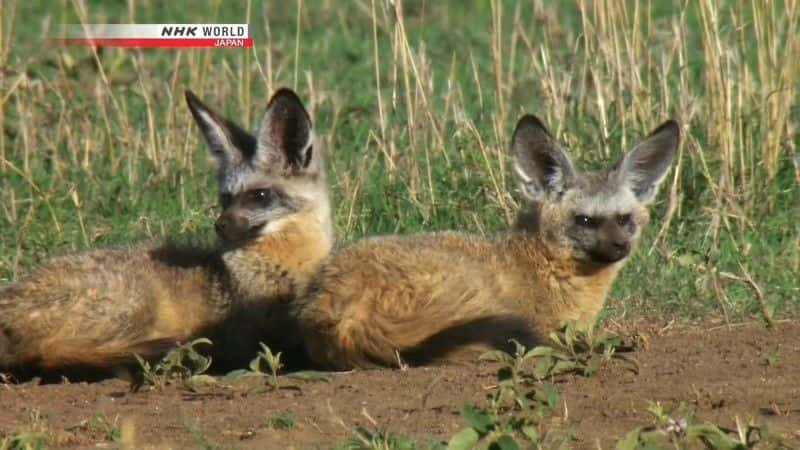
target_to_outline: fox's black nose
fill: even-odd
[[[237,224],[234,219],[227,215],[222,214],[215,222],[215,230],[218,236],[226,240],[235,240],[237,233]]]
[[[614,250],[618,255],[623,256],[627,255],[629,253],[630,249],[630,242],[626,240],[624,241],[617,241],[612,244]]]
[[[233,243],[239,243],[251,237],[254,233],[252,223],[245,217],[227,212],[219,217],[214,224],[217,235],[225,241]]]
[[[220,234],[224,233],[227,227],[227,220],[225,220],[222,217],[215,221],[215,231]]]

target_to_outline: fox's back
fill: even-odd
[[[412,291],[433,291],[453,280],[464,278],[478,282],[491,279],[491,276],[479,276],[475,271],[486,273],[479,265],[497,257],[490,240],[455,232],[438,232],[406,236],[390,236],[366,239],[336,252],[326,262],[311,284],[310,290],[336,290],[336,294],[331,300],[338,303],[350,304],[341,297],[368,297],[370,293]],[[396,308],[401,310],[409,306],[402,299],[386,300],[384,308]],[[441,270],[447,266],[451,270]],[[419,298],[412,295],[408,298]]]
[[[349,364],[363,366],[375,361],[384,364],[395,359],[391,349],[408,349],[420,344],[442,324],[456,324],[480,315],[490,307],[493,312],[502,313],[502,307],[491,301],[501,293],[500,279],[495,272],[486,270],[486,264],[503,260],[494,250],[495,243],[491,240],[452,232],[365,239],[334,254],[324,265],[298,303],[297,314],[307,336],[307,345],[319,364],[342,368]]]

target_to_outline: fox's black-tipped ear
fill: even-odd
[[[251,157],[255,150],[255,138],[233,122],[219,115],[206,105],[190,90],[185,90],[186,102],[208,145],[218,170],[223,171],[228,167]]]
[[[547,196],[558,198],[572,183],[576,173],[573,165],[569,157],[556,143],[541,121],[535,115],[525,115],[518,122],[512,138],[512,149],[515,159],[514,168],[521,181],[522,190],[525,196],[531,200],[540,200]]]
[[[645,204],[649,203],[654,199],[658,187],[665,177],[677,152],[680,138],[680,126],[675,120],[668,120],[655,129],[644,139],[627,152],[622,159],[616,166],[615,170],[620,182],[628,185],[634,193],[639,201]]]
[[[311,172],[316,169],[314,154],[318,149],[313,148],[313,136],[311,119],[299,97],[291,89],[281,88],[274,93],[269,102],[258,132],[256,158],[265,170],[278,170],[294,174]]]

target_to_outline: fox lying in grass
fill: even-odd
[[[578,172],[567,154],[558,146],[539,119],[530,115],[520,118],[512,139],[515,166],[527,203],[514,230],[492,240],[455,232],[368,238],[332,255],[294,306],[312,361],[329,369],[396,365],[400,359],[414,365],[462,358],[478,350],[490,348],[507,349],[512,338],[530,347],[568,319],[584,324],[592,323],[603,305],[611,285],[649,220],[647,206],[651,203],[675,156],[679,140],[679,125],[673,121],[665,122],[629,151],[612,169],[594,172]]]
[[[134,352],[146,359],[158,358],[176,342],[205,336],[214,340],[214,360],[222,366],[241,365],[257,354],[259,340],[280,349],[287,340],[288,303],[294,298],[296,286],[306,283],[332,248],[333,238],[328,192],[321,148],[317,144],[308,114],[294,92],[282,88],[271,99],[255,137],[209,109],[193,93],[186,91],[187,103],[208,144],[215,163],[222,212],[215,224],[220,243],[215,249],[185,248],[170,245],[98,250],[53,259],[23,279],[0,290],[0,369],[56,373],[83,373],[87,369],[107,371],[131,364]]]

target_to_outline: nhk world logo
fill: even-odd
[[[249,36],[249,29],[248,24],[88,24],[84,25],[68,25],[64,37],[55,40],[62,45],[73,45],[103,47],[144,48],[245,48],[252,47],[252,40]]]

